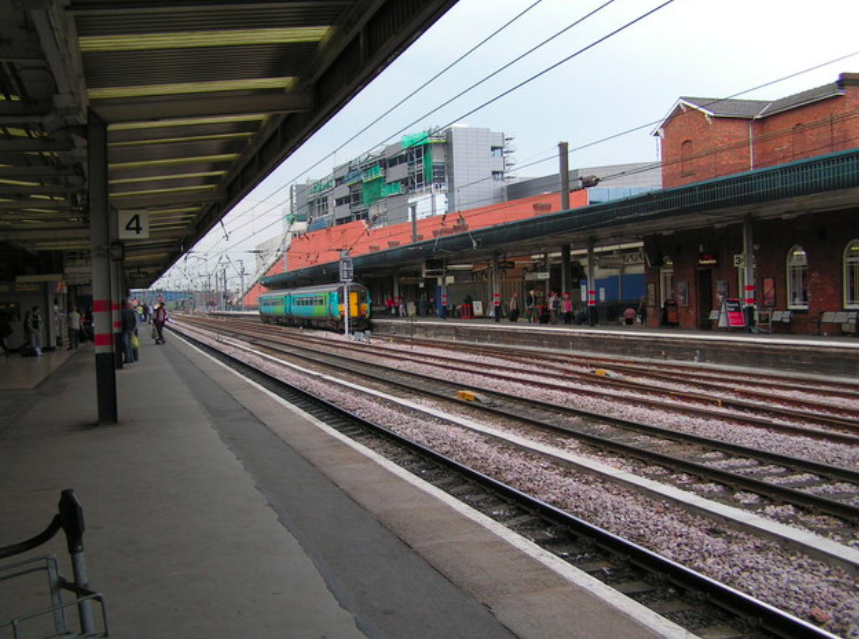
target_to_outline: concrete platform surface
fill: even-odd
[[[74,488],[84,508],[87,528],[84,538],[91,585],[105,595],[112,637],[246,637],[435,639],[440,637],[477,639],[538,638],[638,639],[690,636],[613,594],[603,595],[599,586],[385,462],[355,446],[171,335],[164,347],[144,343],[140,361],[116,372],[121,422],[113,426],[96,426],[95,364],[91,349],[65,355],[46,379],[31,389],[0,385],[0,547],[24,540],[43,530],[55,512],[61,489]],[[47,604],[44,588],[0,585],[0,621]],[[52,553],[60,557],[64,574],[71,575],[64,540],[59,536],[25,556]],[[14,373],[12,365],[0,368],[0,377]]]

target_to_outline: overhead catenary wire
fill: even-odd
[[[702,104],[704,108],[771,86],[858,55],[859,50],[778,78],[735,93],[727,97],[715,99]],[[652,127],[664,121],[661,119],[648,122],[612,135],[580,145],[572,149],[570,153],[591,147],[602,142],[608,141],[644,129]],[[617,177],[647,170],[651,170],[663,165],[663,162],[658,162],[630,171],[626,171],[603,177],[603,181],[607,181]],[[557,155],[553,154],[544,158],[523,165],[519,168],[527,168],[551,161],[557,161]],[[723,152],[728,149],[727,145],[711,148],[697,156],[704,157],[709,154]],[[786,134],[790,131],[783,130],[770,133],[768,137],[774,137]],[[842,114],[842,117],[855,117],[859,114],[854,113]],[[230,251],[224,250],[211,254],[221,256]],[[812,127],[813,123],[806,123]],[[821,151],[826,149],[817,149]]]
[[[773,85],[859,54],[859,52],[854,52],[820,64],[734,94],[728,97],[716,100],[708,104],[713,104]],[[612,135],[571,148],[570,153],[574,153],[591,147],[658,124],[662,120],[656,120]],[[519,88],[529,81],[547,72],[563,62],[562,61],[550,67],[533,77],[486,102],[464,115],[469,115],[487,106],[510,92]],[[555,155],[521,166],[519,169],[537,165],[556,159]],[[588,48],[593,47],[597,43],[593,43],[588,47],[572,55],[577,55]],[[274,224],[265,225],[262,230],[272,227]],[[650,12],[657,10],[668,3],[664,3]],[[234,232],[244,227],[240,225]],[[654,163],[654,169],[660,163]],[[280,201],[279,206],[284,203]],[[610,179],[610,175],[605,179]]]
[[[396,103],[332,151],[302,172],[302,175],[306,175],[325,161],[334,156],[345,147],[424,89],[442,77],[446,73],[460,64],[466,59],[515,23],[544,1],[537,0],[531,4],[456,59],[421,85],[407,96]],[[281,192],[301,176],[286,181],[285,185],[267,196],[266,200]],[[271,208],[263,212],[263,214],[270,212],[286,202],[281,200]],[[388,135],[386,141],[393,136]]]
[[[588,50],[609,39],[674,2],[676,0],[666,0],[665,2],[637,17],[570,55],[544,69],[505,91],[479,106],[458,117],[442,128],[443,129],[493,103],[499,99],[515,91]],[[385,142],[402,133],[482,84],[489,78],[508,68],[525,57],[535,52],[543,46],[571,28],[581,24],[612,4],[615,0],[609,0],[598,7],[572,22],[571,24],[545,39],[522,55],[507,63],[485,78],[473,84],[453,97],[427,112],[420,117],[386,138]],[[264,213],[275,209],[285,202],[281,201]],[[382,145],[384,141],[370,148],[365,154]],[[305,174],[320,164],[318,163],[305,172]],[[236,229],[244,228],[245,224]],[[274,223],[265,227],[270,228]]]

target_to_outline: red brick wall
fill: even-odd
[[[777,219],[753,222],[756,268],[755,294],[758,308],[763,309],[763,277],[772,277],[775,281],[775,310],[787,310],[786,261],[789,249],[798,243],[805,249],[808,259],[808,279],[809,303],[807,311],[796,311],[791,326],[778,325],[775,330],[797,333],[816,333],[818,329],[816,321],[823,312],[843,310],[843,256],[845,248],[851,241],[859,239],[859,227],[856,223],[858,208],[834,213],[803,216],[789,220]],[[689,287],[689,306],[679,308],[680,326],[688,329],[703,328],[708,324],[699,320],[708,315],[710,308],[701,308],[699,290],[701,269],[697,266],[699,249],[718,255],[718,265],[710,269],[712,288],[709,307],[716,308],[718,280],[727,281],[727,296],[742,298],[742,291],[738,290],[738,269],[733,266],[733,255],[742,253],[742,227],[738,224],[722,229],[711,228],[662,236],[649,236],[644,239],[645,251],[651,255],[655,253],[670,256],[674,263],[674,283],[685,281]],[[655,285],[657,307],[648,307],[647,320],[649,326],[656,327],[661,324],[662,313],[659,304],[660,269],[647,268],[646,281]]]
[[[859,146],[859,89],[848,85],[846,95],[832,98],[766,118],[755,123],[755,168],[761,168],[849,149]]]
[[[859,146],[859,74],[842,74],[840,81],[843,85],[844,95],[835,96],[757,120],[718,117],[709,118],[699,110],[680,106],[662,129],[663,186],[669,188],[812,157],[849,149]],[[683,143],[692,143],[691,160],[683,161]]]
[[[711,119],[700,111],[693,109],[682,110],[678,106],[678,113],[666,124],[662,141],[662,171],[664,189],[711,179],[721,176],[750,170],[748,121],[735,119],[719,118]],[[692,150],[687,159],[683,159],[683,144],[688,141],[692,143]]]

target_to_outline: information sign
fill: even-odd
[[[340,262],[340,282],[345,283],[352,282],[353,278],[353,262],[351,257],[347,256],[342,256]]]
[[[148,239],[150,234],[149,227],[149,217],[147,211],[118,211],[118,239],[123,240],[132,239]]]
[[[727,298],[723,300],[719,321],[719,327],[737,328],[746,327],[745,315],[740,300],[736,298]]]

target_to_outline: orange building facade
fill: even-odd
[[[338,262],[342,250],[348,250],[351,256],[355,257],[418,242],[431,241],[440,235],[460,233],[522,220],[561,211],[560,193],[550,193],[454,213],[448,213],[418,220],[416,224],[407,223],[371,229],[362,221],[350,223],[310,232],[294,237],[286,255],[287,270],[292,271],[321,264]],[[570,192],[570,208],[587,207],[588,201],[587,189]],[[258,284],[246,296],[245,305],[256,308],[260,294],[264,293],[267,289]],[[268,272],[267,276],[283,273],[283,260],[278,260],[278,265]]]

